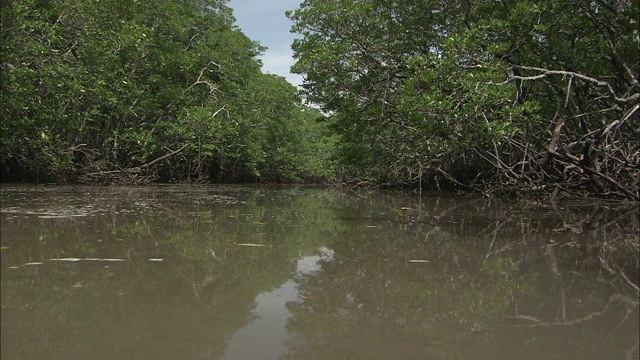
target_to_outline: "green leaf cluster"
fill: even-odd
[[[225,0],[141,1],[22,0],[2,2],[2,115],[0,145],[3,180],[50,181],[114,181],[107,174],[129,174],[162,181],[287,181],[312,177],[322,180],[332,177],[324,163],[330,161],[332,149],[324,147],[322,152],[315,151],[326,144],[328,133],[305,120],[318,114],[303,106],[295,87],[279,77],[261,73],[259,56],[265,48],[241,33]],[[317,168],[309,169],[307,165],[315,162]]]
[[[553,183],[593,189],[597,180],[586,178],[585,173],[599,174],[601,180],[608,176],[619,190],[632,184],[637,173],[637,146],[638,128],[639,73],[638,8],[622,2],[615,4],[605,1],[452,1],[379,0],[363,1],[307,0],[287,16],[294,22],[292,31],[303,35],[292,44],[297,61],[292,70],[305,76],[304,96],[332,115],[337,133],[341,136],[340,153],[343,166],[355,176],[382,182],[417,184],[429,177],[431,187],[466,185],[478,190],[488,183],[503,185],[545,185]],[[552,154],[563,143],[567,154],[555,165],[545,158]],[[590,167],[570,174],[566,172],[567,161],[577,168]],[[587,158],[596,165],[580,165],[578,160]],[[618,138],[604,135],[615,127]],[[561,128],[557,140],[553,134],[559,123]],[[623,143],[618,154],[609,150]],[[621,168],[608,159],[627,164]],[[604,185],[598,191],[605,195]]]

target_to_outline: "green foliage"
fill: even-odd
[[[307,139],[293,137],[305,133],[303,120],[305,112],[297,95],[297,89],[282,79],[261,73],[258,55],[265,49],[248,38],[235,26],[232,11],[223,0],[154,1],[101,1],[96,3],[77,0],[2,2],[2,133],[0,148],[2,159],[3,178],[11,180],[112,181],[103,174],[133,173],[160,180],[291,180],[309,173],[297,157],[314,156],[299,149]],[[316,169],[325,179],[331,175]]]
[[[598,187],[597,193],[634,198],[633,180],[637,174],[638,141],[628,139],[638,136],[639,63],[638,58],[637,7],[601,1],[587,3],[573,0],[534,2],[520,0],[497,2],[471,1],[409,1],[399,0],[349,1],[307,0],[296,10],[287,14],[295,22],[292,30],[304,36],[292,44],[298,61],[292,70],[305,75],[304,95],[334,117],[336,131],[342,136],[341,159],[354,175],[379,181],[415,184],[425,176],[478,189],[486,188],[486,184],[541,186],[557,183],[567,187]],[[566,154],[557,155],[554,148],[558,141],[567,145]],[[620,152],[610,151],[614,144],[623,144]],[[553,135],[557,125],[561,127],[559,140]],[[543,159],[555,155],[555,164]],[[618,137],[608,137],[614,127]],[[567,173],[564,169],[569,166],[578,170]],[[611,187],[596,184],[604,179]],[[583,163],[577,160],[586,152]]]

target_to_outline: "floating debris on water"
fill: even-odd
[[[48,261],[57,261],[74,262],[81,261],[81,259],[77,258],[60,258],[56,259],[51,259]]]
[[[110,258],[55,258],[48,260],[51,261],[74,262],[81,261],[95,261],[114,262],[121,262],[125,261],[124,259]]]

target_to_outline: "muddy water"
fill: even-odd
[[[327,189],[304,187],[268,188],[229,186],[192,187],[176,186],[133,188],[2,186],[1,191],[1,359],[609,359],[637,359],[639,334],[638,293],[638,208],[608,204],[532,204],[459,197],[369,193],[345,193]]]

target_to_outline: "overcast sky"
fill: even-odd
[[[289,70],[293,63],[291,44],[296,35],[289,32],[292,23],[285,15],[285,11],[297,8],[302,0],[231,0],[228,4],[237,20],[236,24],[241,28],[244,34],[268,48],[261,57],[263,64],[263,72],[275,74],[286,77],[289,82],[297,86],[302,82],[302,76],[291,74]]]

